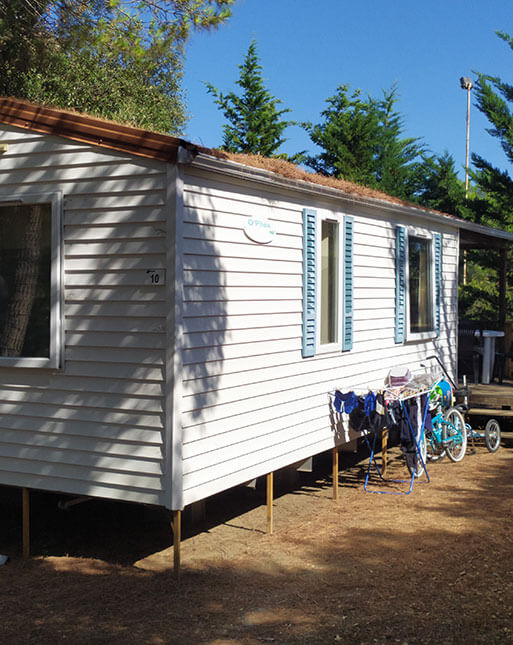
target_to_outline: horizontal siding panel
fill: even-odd
[[[259,287],[222,287],[218,288],[211,286],[200,287],[198,286],[184,286],[184,302],[201,302],[214,300],[245,301],[273,301],[294,300],[301,301],[302,293],[302,287],[282,287],[272,285]]]
[[[161,350],[139,349],[131,349],[128,351],[124,348],[104,348],[67,346],[67,359],[71,361],[95,361],[101,364],[106,363],[130,363],[140,365],[150,365],[159,366],[164,364],[165,356]]]
[[[211,361],[219,361],[242,358],[250,358],[253,363],[253,358],[275,353],[298,349],[300,342],[300,338],[293,338],[291,339],[282,339],[274,341],[249,341],[241,344],[194,348],[195,349],[185,349],[183,353],[183,361],[184,365],[195,364]]]
[[[302,282],[301,278],[298,274],[262,273],[251,273],[220,271],[197,271],[185,270],[183,276],[184,286],[208,286],[231,287],[260,287],[264,286],[281,287],[302,287]]]
[[[87,347],[107,348],[111,347],[129,349],[149,349],[162,350],[166,348],[167,342],[165,334],[151,333],[128,334],[119,332],[101,333],[94,331],[85,331],[81,333],[75,333],[68,331],[65,336],[65,344],[70,347],[74,346]]]
[[[44,404],[52,404],[64,408],[68,407],[83,408],[107,408],[113,410],[128,410],[133,413],[138,412],[158,413],[162,414],[164,411],[161,397],[150,398],[141,396],[137,397],[132,394],[111,394],[103,392],[96,384],[97,392],[87,390],[75,392],[71,390],[28,387],[18,388],[11,386],[3,385],[0,397],[0,401],[11,403],[27,403],[40,401],[44,398]]]
[[[263,424],[271,420],[281,418],[283,425],[288,425],[286,418],[297,410],[313,408],[317,405],[326,405],[327,397],[327,390],[319,395],[322,399],[310,396],[307,401],[299,399],[285,400],[273,408],[260,408],[252,409],[228,417],[220,416],[217,420],[213,418],[211,413],[202,415],[195,411],[183,414],[184,444],[192,440],[192,436],[212,436],[233,430],[239,429],[243,432],[246,427],[254,424],[256,420]],[[258,409],[258,416],[255,415]]]
[[[127,302],[122,303],[118,302],[112,303],[113,302],[91,303],[86,302],[80,303],[69,303],[65,302],[64,312],[66,316],[109,316],[120,317],[120,316],[137,318],[140,317],[150,317],[164,319],[167,312],[166,303],[160,302],[155,302],[140,304],[134,304]]]
[[[129,459],[133,461],[139,459],[158,461],[162,459],[162,448],[158,445],[150,445],[133,442],[109,442],[89,437],[73,436],[73,449],[79,451],[106,455],[111,454],[117,457]],[[21,446],[27,445],[47,448],[64,449],[68,448],[69,439],[55,434],[41,432],[37,433],[20,430],[10,430],[2,428],[1,435],[1,445],[10,444]]]
[[[65,287],[69,289],[79,287],[102,287],[121,288],[130,286],[133,287],[144,285],[148,292],[149,282],[149,271],[156,269],[166,270],[159,265],[148,270],[110,271],[111,272],[101,271],[66,272],[65,277]],[[162,290],[162,286],[157,288]]]
[[[158,223],[166,223],[166,213],[163,206],[151,207],[153,206],[140,206],[136,208],[128,208],[112,207],[107,210],[68,210],[66,213],[66,226],[84,226],[88,224],[94,226],[135,223],[133,224]]]
[[[107,271],[142,270],[146,271],[149,268],[159,268],[164,266],[164,258],[162,253],[144,254],[122,257],[115,256],[107,257],[79,257],[67,257],[65,263],[65,272],[90,271]]]
[[[185,239],[183,242],[183,252],[187,254],[216,256],[249,259],[257,259],[302,262],[302,251],[299,249],[291,249],[278,244],[268,245],[256,245],[248,240],[247,244],[240,243],[220,242],[211,242],[203,240],[197,240]]]
[[[211,438],[204,438],[200,437],[194,441],[189,441],[184,444],[183,453],[184,461],[188,461],[190,467],[193,459],[197,459],[199,464],[202,457],[215,453],[228,455],[231,449],[232,456],[236,445],[250,442],[254,446],[259,439],[264,443],[266,437],[270,441],[276,436],[286,437],[296,430],[299,435],[304,435],[313,429],[326,429],[329,425],[329,416],[326,414],[328,403],[323,406],[318,406],[313,410],[301,410],[290,416],[287,422],[280,418],[273,420],[268,424],[256,424],[247,427],[243,430],[237,429],[217,435]]]
[[[130,223],[118,223],[114,226],[85,224],[73,225],[66,224],[64,235],[64,239],[69,242],[74,241],[82,242],[89,241],[98,241],[102,242],[105,240],[128,239],[132,240],[159,237],[164,237],[166,234],[164,223],[160,223],[160,226],[143,226]]]
[[[18,459],[0,457],[0,470],[9,473],[28,474],[48,478],[83,480],[84,482],[93,481],[97,484],[109,485],[119,487],[130,487],[158,491],[161,487],[161,476],[140,475],[136,473],[119,473],[97,468],[83,467],[60,462],[56,463],[29,461]]]
[[[163,235],[160,235],[161,239],[157,236],[153,238],[142,241],[108,241],[103,243],[89,242],[91,243],[69,242],[65,242],[64,252],[66,257],[81,256],[116,255],[134,255],[157,254],[164,254],[166,249],[166,243]]]
[[[73,288],[65,290],[65,298],[68,303],[75,302],[101,302],[105,301],[112,302],[132,302],[137,301],[158,302],[162,302],[166,301],[166,290],[162,287],[153,287],[148,285],[145,287],[135,289],[132,287],[111,287],[89,288]]]
[[[163,190],[165,175],[157,174],[150,176],[140,175],[137,179],[137,186],[134,186],[134,181],[133,177],[125,178],[115,178],[105,177],[101,179],[97,178],[94,179],[87,176],[81,177],[75,175],[75,178],[59,180],[56,175],[59,173],[53,173],[52,178],[53,183],[58,181],[60,188],[65,192],[67,199],[77,195],[92,195],[96,200],[98,195],[104,194],[109,195],[117,193],[124,194],[130,191],[156,191]],[[32,175],[31,171],[24,173],[10,173],[9,178],[9,183],[15,190],[17,186],[26,187],[27,183],[37,181]]]
[[[297,203],[276,200],[271,197],[264,197],[264,192],[248,189],[248,184],[244,185],[239,182],[233,189],[229,189],[226,184],[222,187],[207,178],[201,178],[205,185],[186,186],[184,193],[184,204],[187,209],[208,210],[218,213],[228,213],[261,218],[265,217],[285,221],[297,222],[300,209]]]
[[[160,447],[163,441],[161,429],[148,429],[122,426],[114,424],[96,423],[86,422],[76,419],[71,424],[67,421],[61,421],[49,419],[43,420],[41,418],[17,415],[10,417],[0,417],[0,428],[11,431],[22,431],[31,432],[36,434],[45,433],[52,436],[58,434],[60,442],[67,441],[72,445],[76,437],[117,442],[123,441],[130,442],[137,442],[151,446]]]
[[[355,262],[353,268],[354,279],[360,284],[359,280],[364,280],[370,278],[371,280],[377,277],[392,281],[395,285],[395,266],[391,261],[380,269],[378,274],[376,273],[376,269],[367,263],[362,263],[362,259],[354,258]],[[359,263],[355,263],[358,259]]]
[[[69,196],[65,196],[64,204],[66,211],[71,210],[109,209],[130,208],[136,208],[142,206],[163,206],[165,202],[165,195],[163,191],[140,192],[135,192],[116,195],[88,196],[79,195]]]
[[[185,333],[207,332],[221,332],[229,330],[252,330],[262,328],[267,328],[273,324],[281,326],[294,325],[301,325],[302,319],[301,311],[285,313],[281,312],[277,314],[273,312],[266,314],[258,313],[247,315],[239,315],[228,318],[225,314],[220,314],[219,316],[201,317],[190,317],[185,319],[183,324]]]
[[[184,318],[199,316],[228,316],[263,314],[271,314],[279,315],[288,313],[301,312],[302,303],[298,300],[283,300],[278,303],[271,301],[218,301],[213,300],[208,302],[208,308],[204,302],[184,302]]]
[[[294,261],[280,259],[232,258],[224,256],[221,258],[214,255],[204,255],[192,253],[188,253],[183,256],[184,269],[187,271],[224,271],[245,272],[264,273],[275,272],[281,274],[288,274],[297,275],[302,269],[302,259],[299,258]]]
[[[0,454],[5,458],[35,462],[43,462],[47,464],[57,464],[64,463],[68,466],[76,465],[84,468],[103,469],[121,473],[125,472],[130,473],[130,478],[134,475],[162,475],[159,461],[144,459],[135,460],[122,457],[108,456],[107,454],[78,451],[75,446],[73,450],[58,449],[40,446],[27,446],[7,444],[0,442]]]
[[[244,414],[251,408],[251,414],[256,413],[258,419],[265,420],[265,416],[268,412],[273,414],[269,418],[283,417],[289,414],[290,407],[285,414],[280,414],[281,406],[285,400],[289,406],[293,404],[300,408],[304,407],[307,400],[315,401],[315,397],[321,396],[327,405],[327,394],[329,390],[325,376],[316,383],[313,376],[309,382],[298,385],[287,390],[285,384],[277,383],[274,391],[263,394],[255,387],[254,396],[225,403],[214,401],[212,405],[194,409],[189,413],[184,411],[183,418],[189,428],[191,423],[198,424],[206,420],[210,422],[225,419],[229,420]],[[194,397],[192,401],[193,405],[198,401],[198,397]],[[253,416],[251,423],[255,422]],[[243,421],[242,426],[247,425]],[[335,375],[334,380],[338,380]]]
[[[226,346],[234,344],[259,342],[260,341],[282,340],[296,338],[298,343],[301,336],[301,325],[296,325],[256,328],[244,329],[228,331],[221,331],[197,333],[188,333],[184,334],[184,349],[219,346],[221,345]]]
[[[327,449],[333,446],[334,442],[332,437],[327,437],[325,429],[303,436],[294,438],[280,444],[276,444],[249,455],[239,455],[230,460],[230,465],[228,470],[225,463],[214,464],[210,467],[184,475],[184,487],[185,491],[190,485],[191,477],[195,487],[221,477],[229,471],[242,473],[257,464],[261,465],[257,472],[262,475],[269,471],[266,466],[274,461],[285,465],[295,463],[307,445],[310,449],[309,455],[316,454],[319,449]],[[240,483],[248,480],[243,478]],[[322,441],[326,442],[323,448]]]
[[[71,360],[66,360],[66,374],[69,376],[97,376],[99,372],[106,378],[158,381],[163,381],[165,377],[163,368],[151,366],[141,366],[137,364],[111,364],[107,362],[101,365],[101,372],[98,364],[94,362]]]
[[[162,165],[153,163],[149,158],[147,163],[138,163],[133,158],[131,163],[112,161],[111,157],[101,162],[94,153],[84,152],[73,161],[61,153],[48,152],[44,160],[38,157],[39,163],[32,158],[20,159],[19,155],[13,155],[9,157],[3,154],[0,176],[4,175],[6,180],[15,183],[35,183],[62,182],[101,179],[107,177],[111,179],[125,177],[132,182],[130,188],[133,189],[133,183],[134,165],[138,168],[141,175],[147,175],[162,174]],[[2,141],[6,140],[2,136]]]
[[[259,437],[253,440],[240,441],[231,446],[210,451],[184,460],[184,479],[190,473],[195,473],[195,477],[203,478],[203,473],[207,472],[209,477],[216,477],[221,470],[226,471],[226,463],[230,462],[230,467],[239,470],[242,464],[251,465],[265,461],[265,456],[281,454],[285,454],[306,444],[327,438],[327,430],[325,424],[320,428],[310,423],[309,427],[303,427],[302,432],[296,427],[293,432],[288,428],[276,433],[271,437]]]
[[[78,407],[66,407],[25,400],[22,406],[18,403],[12,403],[0,401],[0,416],[7,418],[3,421],[8,426],[7,417],[21,414],[32,417],[49,418],[56,420],[68,420],[73,421],[77,420],[89,422],[93,421],[105,424],[125,424],[133,427],[156,428],[162,428],[162,415],[127,411],[119,412],[109,409],[102,409]]]
[[[105,318],[97,317],[86,317],[70,315],[66,310],[66,329],[70,331],[112,332],[127,333],[157,333],[164,332],[165,326],[162,317],[154,317],[122,318],[114,316]],[[118,316],[121,314],[118,307]]]

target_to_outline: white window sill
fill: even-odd
[[[55,369],[59,367],[59,363],[57,359],[49,358],[14,357],[0,357],[0,368],[8,367],[31,368],[38,368]]]
[[[431,331],[418,333],[408,333],[406,338],[406,342],[413,342],[429,340],[437,337],[436,331],[432,330]]]

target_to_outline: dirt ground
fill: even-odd
[[[513,439],[507,439],[497,454],[489,454],[483,446],[456,465],[446,460],[429,465],[430,483],[416,482],[411,496],[364,493],[363,484],[366,462],[351,454],[343,459],[339,502],[333,502],[328,463],[314,475],[305,475],[294,489],[278,490],[274,505],[274,533],[267,535],[265,499],[261,490],[235,489],[208,502],[206,523],[194,526],[184,517],[181,580],[173,575],[169,518],[162,510],[92,500],[64,511],[57,509],[58,496],[32,493],[32,558],[26,562],[20,558],[20,491],[1,490],[0,552],[11,558],[0,570],[0,644],[36,643],[113,644],[167,643],[222,645],[247,644],[414,643],[513,643]],[[398,453],[392,461],[391,472],[406,473]],[[402,484],[386,485],[386,490],[399,490]]]

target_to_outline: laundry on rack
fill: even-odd
[[[380,432],[385,426],[385,405],[384,396],[381,392],[374,394],[370,389],[365,396],[359,396],[353,391],[344,393],[338,390],[334,392],[333,403],[336,411],[340,413],[344,412],[349,415],[349,423],[352,429],[357,432],[361,432],[366,431],[372,433]]]
[[[334,397],[334,406],[337,412],[341,413],[343,406],[343,411],[349,414],[358,407],[359,403],[358,398],[355,393],[351,391],[345,394],[337,390]]]

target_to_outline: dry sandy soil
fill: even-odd
[[[513,643],[513,441],[509,438],[495,455],[482,447],[457,465],[445,460],[430,466],[431,484],[417,482],[410,496],[364,493],[363,480],[366,463],[347,455],[340,477],[340,500],[334,503],[326,463],[315,475],[305,476],[296,488],[278,492],[274,505],[274,534],[266,534],[266,511],[261,490],[237,489],[208,502],[206,523],[195,527],[185,519],[180,581],[173,574],[168,517],[163,511],[139,506],[93,501],[78,505],[65,512],[57,508],[55,495],[32,494],[32,558],[24,562],[19,555],[20,508],[19,491],[1,490],[0,553],[10,554],[10,561],[0,569],[0,644],[121,643],[237,644],[422,643]],[[398,453],[392,461],[391,471],[406,472]]]

